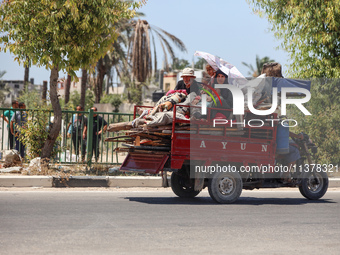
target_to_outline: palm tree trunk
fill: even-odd
[[[25,66],[24,82],[24,90],[27,91],[27,89],[29,78],[29,66]]]
[[[98,62],[97,67],[98,71],[98,75],[96,80],[95,97],[95,101],[96,103],[100,103],[101,95],[102,97],[103,87],[103,82],[105,74],[105,68],[102,57]]]
[[[83,108],[85,111],[85,98],[86,92],[87,76],[87,71],[86,69],[82,69],[82,76],[81,87],[81,91],[80,104]]]
[[[107,75],[106,89],[106,93],[107,95],[109,94],[109,90],[112,79],[111,74],[111,69],[107,69],[107,73],[106,71]]]
[[[43,81],[42,94],[42,100],[45,101],[46,101],[47,95],[47,81]]]
[[[61,127],[62,115],[61,107],[59,102],[57,90],[58,72],[58,68],[54,66],[51,70],[50,81],[50,98],[53,109],[54,115],[54,119],[52,127],[42,149],[41,158],[44,159],[42,162],[43,165],[48,166],[48,165],[54,145],[57,138],[60,132]]]
[[[69,74],[68,74],[65,86],[65,103],[66,105],[69,101],[70,93],[71,77]]]

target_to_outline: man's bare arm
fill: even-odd
[[[14,130],[13,125],[14,121],[11,121],[10,124],[10,130],[13,135],[14,135]]]

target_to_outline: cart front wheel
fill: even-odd
[[[319,172],[315,173],[315,177],[312,172],[306,172],[302,174],[301,180],[301,184],[299,187],[300,193],[306,198],[310,200],[316,200],[321,198],[326,192],[328,188],[328,184],[329,182],[328,178],[327,173],[323,172]]]
[[[239,173],[236,172],[220,173],[217,172],[213,177],[214,178],[209,179],[208,186],[208,190],[211,198],[215,201],[219,203],[228,204],[233,203],[240,197],[242,190],[242,179]]]

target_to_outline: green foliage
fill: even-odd
[[[173,60],[172,69],[175,70],[182,70],[187,67],[189,66],[189,64],[188,60],[175,58]]]
[[[340,4],[339,0],[327,0],[329,1],[319,0],[308,1],[292,0],[289,1],[283,0],[270,1],[266,0],[251,0],[254,6],[254,11],[262,15],[264,14],[272,25],[272,30],[278,38],[283,40],[282,46],[290,55],[292,63],[288,74],[303,78],[317,77],[340,78],[340,63],[339,59],[340,55]]]
[[[0,50],[8,50],[16,56],[15,60],[27,67],[31,65],[44,66],[51,71],[50,98],[55,115],[56,124],[52,129],[44,145],[45,149],[42,154],[43,159],[50,157],[52,145],[57,138],[60,131],[61,109],[57,93],[58,70],[62,70],[76,77],[75,71],[81,69],[94,69],[97,61],[109,51],[117,37],[117,31],[115,26],[121,19],[131,19],[135,14],[135,9],[141,6],[141,2],[115,0],[95,1],[62,0],[54,1],[43,0],[17,1],[5,0],[0,2]]]
[[[3,50],[8,50],[16,56],[16,59],[19,63],[24,61],[26,65],[32,64],[40,66],[44,66],[49,69],[53,67],[58,67],[58,70],[65,70],[69,73],[75,75],[74,71],[82,68],[95,67],[97,60],[107,52],[111,47],[117,36],[117,33],[114,25],[121,19],[131,19],[135,14],[135,9],[141,6],[140,2],[112,0],[100,1],[85,1],[69,0],[49,1],[45,0],[39,1],[35,0],[29,1],[14,1],[4,0],[0,6],[0,42],[4,45]],[[28,63],[28,59],[32,62]]]
[[[265,0],[247,0],[253,4],[255,12],[265,16],[272,25],[271,29],[277,38],[283,40],[282,46],[288,53],[292,62],[288,71],[288,75],[299,78],[323,78],[324,80],[313,81],[312,86],[312,98],[305,106],[312,114],[312,116],[302,116],[295,112],[295,117],[299,122],[299,129],[309,134],[320,149],[317,159],[324,163],[330,163],[339,164],[340,160],[339,146],[340,142],[339,126],[340,112],[339,108],[340,102],[340,91],[339,80],[326,80],[324,79],[340,78],[340,63],[339,59],[340,55],[340,0],[318,0],[308,1],[292,0],[288,1],[284,0],[269,1]]]
[[[19,138],[21,142],[25,145],[27,153],[27,158],[30,160],[37,157],[41,157],[42,150],[44,143],[48,136],[51,123],[51,112],[47,106],[43,104],[41,105],[36,104],[35,108],[27,111],[27,122],[24,128],[20,128],[21,134]],[[57,146],[55,146],[50,157],[54,158],[61,149]],[[57,145],[61,140],[61,135],[57,139]]]
[[[25,89],[21,90],[18,99],[19,102],[24,102],[27,108],[28,109],[32,109],[37,107],[42,105],[47,102],[43,102],[41,98],[41,92],[37,90],[30,90],[26,87]],[[49,106],[46,106],[46,110],[52,110],[52,109],[51,105],[47,105]]]
[[[319,147],[319,151],[315,159],[316,163],[329,164],[340,164],[340,106],[339,99],[335,97],[333,93],[322,93],[320,88],[327,87],[331,87],[335,86],[334,83],[337,83],[339,89],[340,80],[334,81],[329,81],[313,80],[311,92],[312,92],[311,100],[303,105],[311,112],[312,116],[306,116],[299,110],[295,107],[289,107],[289,116],[298,121],[298,131],[307,133],[315,144]]]
[[[258,55],[256,55],[256,69],[250,64],[243,62],[241,63],[249,68],[248,76],[249,75],[253,76],[251,77],[256,77],[260,75],[262,71],[263,66],[265,63],[274,62],[276,61],[272,59],[269,58],[271,57],[266,56],[260,59]]]
[[[119,112],[119,107],[122,103],[122,100],[120,95],[116,94],[105,94],[102,98],[100,102],[101,103],[110,103],[114,108],[115,106],[115,112]]]
[[[131,102],[137,105],[142,105],[142,86],[134,86],[136,87],[131,87],[129,88],[130,98],[130,102]]]
[[[206,60],[205,62],[204,58],[200,58],[194,65],[194,68],[197,69],[203,69],[204,64],[206,64]]]
[[[70,96],[70,99],[68,104],[63,106],[64,110],[75,110],[75,109],[79,104],[80,106],[80,93],[77,91],[73,91]],[[88,111],[89,109],[93,107],[95,101],[95,97],[93,92],[90,90],[86,90],[85,101],[84,111]]]
[[[49,132],[48,128],[51,123],[51,112],[52,108],[50,104],[47,104],[41,100],[41,93],[36,90],[28,90],[26,87],[26,90],[22,90],[18,99],[19,102],[24,102],[27,107],[27,122],[25,128],[21,129],[21,135],[20,139],[27,149],[27,155],[28,159],[32,159],[36,157],[40,157],[45,140],[48,136]],[[58,152],[58,148],[56,146],[52,152],[52,157],[56,156]],[[58,136],[57,141],[59,141],[62,139]]]

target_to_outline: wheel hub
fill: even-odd
[[[228,177],[226,177],[222,178],[219,182],[219,190],[222,194],[227,195],[228,195],[233,192],[234,186],[234,182],[232,178]]]
[[[311,176],[308,181],[308,187],[310,190],[310,191],[314,192],[318,192],[318,191],[322,186],[322,178],[317,178],[317,182],[314,177],[315,176]]]

